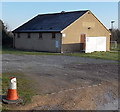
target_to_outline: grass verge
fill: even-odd
[[[10,54],[23,55],[59,55],[61,53],[55,53],[43,52],[39,52],[31,51],[27,51],[19,50],[11,48],[3,48],[2,50],[2,54]]]
[[[91,53],[77,53],[65,54],[69,56],[73,56],[86,57],[98,59],[102,59],[111,60],[120,61],[119,57],[118,56],[118,52],[95,52]]]
[[[6,95],[7,89],[8,91],[9,79],[11,77],[16,77],[17,79],[17,90],[19,98],[21,98],[23,101],[24,102],[20,105],[24,105],[31,102],[32,95],[33,97],[35,94],[35,92],[31,86],[31,80],[26,77],[23,73],[3,73],[2,76],[2,95]],[[3,110],[10,109],[11,109],[9,105],[3,104]]]
[[[113,52],[115,51],[111,52],[100,52],[86,53],[81,53],[83,52],[79,53],[55,53],[41,52],[37,52],[33,51],[33,52],[28,51],[24,51],[18,50],[11,48],[3,48],[2,53],[3,54],[9,54],[24,55],[60,55],[71,56],[86,57],[92,58],[101,59],[113,60],[120,61],[119,56],[118,58],[118,53],[120,52]]]

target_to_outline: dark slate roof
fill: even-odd
[[[59,32],[61,31],[76,20],[88,11],[89,10],[84,10],[86,11],[78,11],[68,12],[64,12],[62,11],[61,13],[45,14],[39,15],[35,17],[26,23],[14,30],[13,32]]]

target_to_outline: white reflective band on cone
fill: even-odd
[[[9,88],[10,89],[16,89],[16,78],[12,78],[10,81]]]

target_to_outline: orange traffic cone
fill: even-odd
[[[16,82],[16,78],[15,77],[11,77],[10,80],[9,86],[7,94],[7,96],[4,100],[3,98],[3,102],[8,103],[16,103],[18,99],[17,91],[16,88],[17,90]]]
[[[10,80],[9,88],[8,89],[7,98],[5,99],[10,100],[17,100],[18,98],[17,92],[16,88],[17,90],[16,83],[16,78],[15,77],[11,77]]]

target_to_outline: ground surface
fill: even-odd
[[[2,59],[3,64],[2,65],[2,72],[22,72],[26,74],[29,77],[36,81],[36,82],[37,83],[33,84],[31,79],[31,87],[34,86],[34,89],[38,91],[37,92],[38,95],[33,98],[33,102],[29,105],[24,107],[21,107],[21,109],[29,109],[33,110],[46,109],[84,109],[82,110],[89,109],[117,109],[118,107],[118,103],[117,99],[118,95],[117,93],[118,87],[117,80],[118,82],[118,66],[117,61],[104,60],[98,59],[82,58],[78,57],[70,56],[41,55],[35,56],[37,55],[21,55],[3,54]]]

